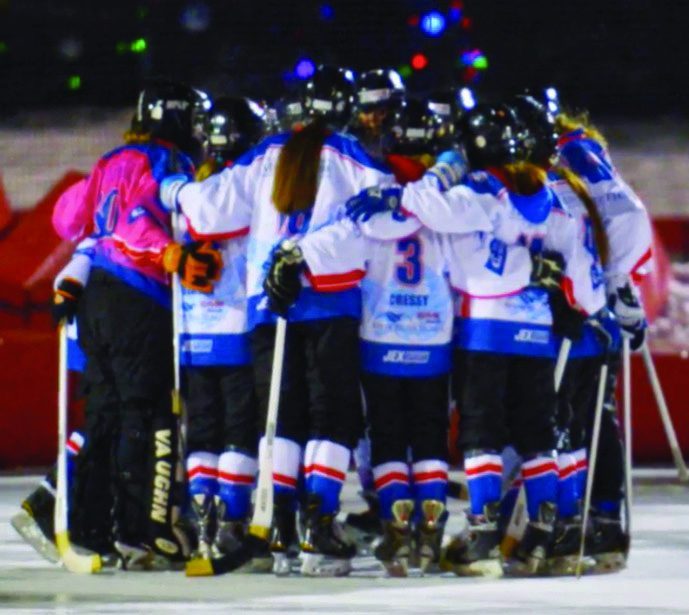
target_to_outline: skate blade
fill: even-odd
[[[301,553],[301,559],[302,563],[300,571],[303,576],[312,577],[336,577],[348,575],[352,569],[351,560],[347,559],[332,558],[321,554],[311,553]]]
[[[272,554],[272,564],[271,568],[274,575],[281,577],[289,576],[291,573],[292,558],[289,558],[285,552],[276,552]]]
[[[529,557],[526,561],[518,560],[511,560],[507,566],[507,573],[509,576],[522,577],[545,576],[548,570],[545,559],[533,557]]]
[[[21,510],[10,519],[11,525],[24,541],[42,557],[49,562],[53,564],[59,563],[60,559],[56,546],[43,534],[35,520],[25,510]]]
[[[434,563],[438,561],[438,554],[434,552],[431,547],[421,547],[418,557],[418,566],[420,570],[422,575],[428,572],[432,572],[431,567]]]
[[[216,574],[214,570],[212,562],[209,558],[198,557],[189,560],[185,566],[185,575],[188,577],[212,576]]]
[[[466,564],[460,564],[445,562],[441,565],[441,569],[453,572],[458,576],[482,577],[495,578],[501,578],[504,574],[502,562],[498,559],[487,559],[485,560],[479,560]]]
[[[567,556],[553,557],[548,559],[546,563],[546,572],[547,576],[575,576],[577,573],[577,569],[579,561],[578,555],[569,555]],[[595,560],[589,557],[585,557],[582,562],[582,573],[586,574],[595,566]]]
[[[594,563],[590,570],[591,573],[596,574],[606,574],[618,572],[626,568],[627,566],[627,561],[625,555],[619,551],[594,555],[593,557]]]
[[[408,576],[409,567],[409,563],[408,558],[399,558],[390,561],[382,562],[389,576],[395,578],[404,578]]]

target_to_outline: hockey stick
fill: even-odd
[[[689,482],[689,472],[686,465],[680,448],[672,421],[652,357],[648,344],[644,342],[642,346],[642,355],[649,379],[651,385],[655,396],[658,409],[675,464],[678,471],[679,480],[682,482]]]
[[[596,466],[602,416],[603,409],[607,384],[610,343],[608,343],[600,370],[596,401],[592,436],[589,454],[589,463],[583,508],[582,528],[578,558],[576,569],[576,577],[580,579],[584,561],[585,540],[586,532],[590,510],[591,498]]]
[[[631,352],[629,339],[623,336],[622,342],[623,378],[623,394],[624,428],[625,464],[625,530],[631,541],[631,519],[632,495],[632,439],[631,374],[630,356]]]
[[[66,324],[64,320],[59,326],[59,371],[58,394],[58,455],[54,523],[56,546],[61,560],[68,571],[75,573],[87,574],[99,572],[102,566],[101,557],[97,554],[86,555],[76,552],[70,542],[68,522],[67,477],[66,447],[67,435],[67,407],[68,403],[67,376],[67,341]]]
[[[283,366],[287,323],[285,318],[278,316],[275,338],[265,435],[260,445],[258,475],[253,514],[246,541],[233,553],[212,559],[197,558],[189,561],[186,566],[186,576],[204,576],[224,574],[242,567],[252,559],[254,552],[253,548],[259,541],[268,542],[273,517],[273,450],[276,431]]]
[[[500,547],[503,557],[507,558],[511,556],[522,537],[524,533],[529,520],[526,511],[526,495],[523,483],[519,488],[519,492],[503,538]],[[554,386],[556,394],[559,392],[572,345],[572,341],[568,338],[563,338],[558,354],[554,372]],[[508,489],[518,474],[521,466],[517,465],[514,472],[508,479],[507,489]]]

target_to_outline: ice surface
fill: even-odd
[[[218,613],[245,613],[250,614],[297,612],[337,614],[380,613],[398,614],[415,613],[528,613],[532,614],[689,613],[689,488],[647,472],[637,482],[635,490],[633,545],[628,569],[618,574],[583,578],[476,580],[447,575],[402,579],[386,579],[372,557],[357,558],[353,576],[342,579],[277,578],[271,575],[227,575],[220,577],[190,579],[173,572],[150,573],[120,572],[89,576],[73,575],[42,560],[18,538],[8,521],[25,495],[38,483],[38,477],[0,477],[0,610],[27,613]],[[364,507],[356,494],[355,477],[350,475],[344,493],[344,510],[358,510]],[[450,501],[450,532],[459,530],[461,502]]]

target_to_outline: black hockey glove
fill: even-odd
[[[586,318],[582,312],[572,307],[561,290],[548,293],[549,304],[551,309],[553,323],[552,328],[555,335],[567,338],[573,341],[581,339]]]
[[[305,266],[301,250],[294,242],[287,240],[282,242],[274,252],[267,276],[264,282],[263,287],[268,297],[268,306],[271,311],[285,318],[290,307],[297,301],[301,288],[300,276]]]
[[[83,287],[81,283],[75,279],[67,277],[60,281],[53,295],[53,299],[51,307],[51,315],[53,323],[56,327],[63,321],[67,323],[72,323],[76,315],[79,300],[83,292]]]
[[[549,292],[559,292],[562,281],[564,277],[565,263],[564,259],[560,253],[548,250],[540,252],[531,252],[532,261],[531,284],[538,287],[543,288]]]
[[[630,349],[635,350],[641,347],[645,339],[645,335],[647,327],[647,323],[644,310],[635,293],[630,283],[628,282],[621,286],[615,288],[613,292],[609,295],[608,302],[610,308],[613,312],[621,328],[622,335],[630,340]]]

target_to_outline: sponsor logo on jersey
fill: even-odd
[[[198,353],[208,353],[212,352],[213,346],[213,339],[188,339],[183,342],[182,349],[183,352]]]
[[[514,340],[518,342],[524,342],[538,344],[548,344],[550,340],[550,335],[548,330],[521,329],[515,334]]]
[[[419,364],[428,363],[430,356],[430,352],[423,350],[401,350],[391,349],[383,356],[382,361],[385,363]]]

